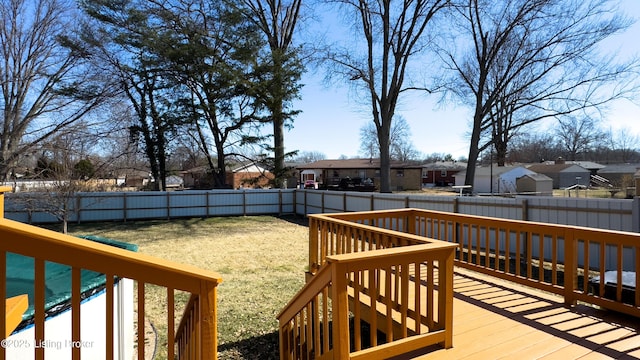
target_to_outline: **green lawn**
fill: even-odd
[[[218,289],[219,329],[219,359],[278,359],[277,315],[282,308],[304,284],[304,275],[308,262],[308,230],[304,221],[299,218],[281,218],[266,216],[247,217],[227,217],[200,219],[183,219],[167,221],[155,221],[87,224],[72,226],[69,233],[76,235],[97,235],[121,241],[137,244],[140,252],[161,258],[192,265],[218,272],[224,280]],[[147,299],[145,304],[149,321],[158,331],[157,359],[166,359],[166,291],[162,288],[146,285]],[[180,305],[188,299],[188,294],[179,294]],[[177,316],[182,315],[182,306],[175,311]]]

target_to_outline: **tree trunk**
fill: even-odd
[[[276,188],[280,188],[284,185],[285,159],[284,132],[284,118],[282,112],[283,104],[281,100],[274,104],[274,109],[271,109],[273,118],[274,154],[274,176],[275,174],[274,184]]]
[[[233,186],[233,184],[227,184],[226,179],[226,163],[224,155],[224,150],[222,144],[220,144],[217,146],[217,167],[213,173],[214,179],[214,188],[226,188],[230,185]]]
[[[496,158],[497,166],[501,167],[505,166],[506,162],[507,152],[507,143],[501,140],[497,140],[492,146],[494,146],[496,151]]]
[[[474,191],[473,187],[476,174],[476,168],[478,161],[478,155],[480,155],[479,145],[480,143],[480,126],[473,126],[473,131],[471,134],[471,140],[469,143],[469,156],[467,162],[467,171],[464,178],[464,185],[471,185],[470,191]],[[480,124],[482,121],[482,114],[478,108],[474,117],[474,124]]]
[[[385,130],[381,129],[383,131],[378,131],[379,135],[380,153],[380,193],[391,193],[391,186],[390,181],[391,177],[390,170],[391,165],[390,162],[389,136],[384,136]]]

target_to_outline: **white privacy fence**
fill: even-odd
[[[285,214],[294,212],[294,190],[190,190],[188,191],[158,192],[82,192],[68,199],[61,198],[56,199],[55,194],[21,193],[6,195],[5,217],[11,219],[27,223],[45,223],[58,221],[51,208],[61,209],[66,199],[68,220],[72,222],[120,221],[138,220],[240,215]]]
[[[24,193],[6,194],[5,217],[27,223],[58,222],[57,218],[49,212],[43,210],[42,203],[57,204],[56,208],[62,208],[61,203],[67,201],[69,222],[119,221],[241,215],[268,215],[328,213],[406,208],[415,208],[518,220],[524,220],[548,223],[584,226],[604,229],[640,232],[640,199],[604,199],[521,196],[513,198],[490,197],[427,196],[419,194],[387,194],[291,189],[277,189],[261,190],[245,189],[241,190],[191,190],[167,192],[96,192],[78,193],[69,199],[57,198],[51,194]]]
[[[296,193],[296,213],[301,214],[326,213],[414,208],[517,220],[522,220],[547,223],[582,226],[613,230],[640,232],[640,198],[626,199],[563,198],[557,197],[519,196],[514,198],[490,197],[427,196],[418,194],[392,194],[299,190]]]

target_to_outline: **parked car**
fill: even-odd
[[[313,180],[306,180],[304,184],[304,188],[307,189],[315,189],[315,181]]]

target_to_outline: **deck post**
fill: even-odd
[[[438,303],[443,305],[438,305],[438,317],[444,327],[445,334],[445,338],[442,346],[446,349],[453,347],[453,312],[454,262],[454,257],[455,251],[453,247],[446,250],[439,262],[439,280]]]
[[[574,230],[566,229],[564,237],[564,250],[565,256],[564,279],[564,300],[565,306],[570,307],[576,305],[577,301],[574,294],[577,287],[577,283],[578,279],[577,274],[578,262],[577,264],[578,254],[578,239],[576,239]],[[588,269],[588,264],[586,264],[585,269]],[[585,293],[588,289],[584,289]]]
[[[318,243],[319,221],[313,217],[309,217],[309,270],[308,270],[310,274],[315,274],[318,270],[320,266],[319,261],[318,247]]]
[[[7,186],[0,186],[0,218],[4,218],[4,194],[7,192],[11,192],[12,190],[12,188]]]
[[[218,345],[217,336],[217,288],[216,284],[203,281],[201,285],[200,299],[199,303],[200,307],[201,323],[200,339],[199,343],[201,348],[201,359],[217,359],[217,349]]]
[[[349,305],[347,287],[347,280],[346,276],[347,266],[338,262],[334,262],[332,269],[332,277],[333,283],[331,287],[332,297],[332,322],[333,332],[332,336],[333,342],[333,350],[334,358],[341,359],[350,352],[349,336]],[[328,257],[327,261],[332,261]]]

